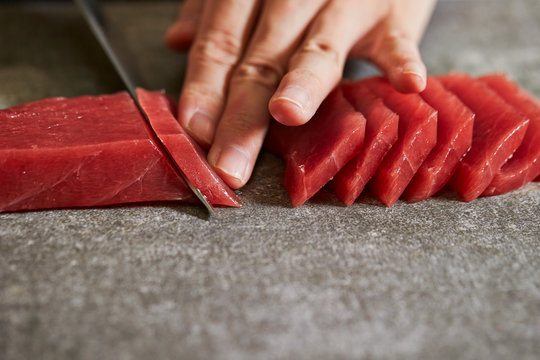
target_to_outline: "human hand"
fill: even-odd
[[[271,117],[286,125],[301,125],[310,120],[323,100],[341,79],[343,68],[347,57],[357,57],[369,59],[383,71],[397,90],[404,92],[421,92],[426,86],[426,71],[417,46],[437,0],[187,0],[181,6],[178,20],[169,28],[165,38],[169,47],[176,50],[189,50],[188,64],[184,86],[180,97],[178,119],[182,126],[204,147],[209,148],[208,160],[225,182],[233,188],[239,188],[248,181],[264,139]]]

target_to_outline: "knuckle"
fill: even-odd
[[[234,114],[234,117],[227,118],[227,123],[228,131],[235,134],[238,138],[244,138],[249,137],[258,131],[258,125],[254,118],[253,114],[249,113],[245,111],[239,111]]]
[[[324,5],[326,3],[330,1],[326,0],[281,0],[280,5],[283,10],[289,12],[296,12],[301,11],[306,8],[317,9]],[[339,0],[342,1],[344,0]]]
[[[411,41],[409,37],[404,33],[400,31],[396,30],[392,30],[382,36],[379,41],[380,44],[379,47],[381,50],[385,50],[388,52],[394,51],[399,48],[400,48],[402,44],[405,44]]]
[[[286,11],[294,11],[298,10],[303,6],[301,5],[306,5],[305,2],[306,1],[290,0],[281,0],[279,4],[285,12]]]
[[[380,54],[384,54],[388,53],[391,48],[396,42],[396,37],[397,33],[386,33],[375,37],[368,48],[367,57],[373,60],[379,58]]]
[[[248,59],[239,64],[235,70],[232,81],[246,81],[255,82],[273,91],[277,86],[283,75],[283,69],[278,65],[269,61],[265,61],[250,59]]]
[[[412,58],[418,51],[414,41],[406,34],[400,31],[394,30],[386,33],[375,43],[370,54],[370,58],[376,59],[382,56],[388,61],[397,59]]]
[[[230,31],[221,29],[214,29],[203,36],[197,39],[193,45],[189,55],[191,61],[198,61],[209,62],[228,67],[233,66],[239,59],[242,49],[242,43],[240,38]]]
[[[287,73],[285,77],[284,82],[289,83],[300,83],[311,84],[310,88],[317,89],[322,89],[326,87],[329,82],[333,83],[339,81],[342,76],[342,68],[337,65],[328,67],[323,71],[315,71],[310,66],[305,66],[297,67]]]
[[[410,37],[405,33],[396,29],[389,31],[383,38],[386,42],[391,43],[395,43],[406,40],[409,41]]]
[[[289,81],[293,82],[296,80],[300,79],[304,82],[308,82],[313,84],[313,88],[322,88],[323,82],[318,74],[308,68],[297,68],[290,71],[287,75]]]
[[[219,91],[209,86],[204,84],[195,83],[193,84],[187,84],[182,91],[181,96],[189,101],[193,103],[200,102],[203,98],[205,102],[217,107],[222,107],[224,104],[224,99],[223,94]]]
[[[305,42],[300,48],[299,53],[302,55],[310,54],[323,57],[333,62],[337,63],[341,63],[343,57],[337,49],[333,45],[331,41],[320,39],[313,39]]]

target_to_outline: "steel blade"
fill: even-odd
[[[136,91],[136,82],[131,73],[122,61],[113,47],[103,27],[103,17],[101,13],[98,1],[94,0],[74,0],[83,15],[91,30],[115,69],[138,108],[152,133],[153,137],[161,151],[165,154],[177,172],[183,179],[191,190],[207,209],[211,216],[216,216],[214,209],[201,192],[189,179],[185,174],[153,128],[147,115],[140,103]]]

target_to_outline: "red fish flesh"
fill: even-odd
[[[152,140],[137,107],[126,92],[113,95],[85,96],[70,99],[62,98],[53,98],[33,102],[0,111],[0,212],[47,208],[82,207],[139,202],[172,200],[193,202],[197,201]],[[234,205],[239,203],[229,201],[223,202],[221,198],[206,194],[213,204]]]
[[[522,113],[529,118],[530,122],[522,142],[513,155],[495,176],[481,196],[487,196],[503,194],[521,187],[532,181],[535,178],[540,175],[540,103],[534,96],[518,86],[516,83],[510,80],[503,74],[481,76],[479,80],[486,84],[507,102]]]
[[[281,155],[286,161],[286,168],[283,182],[291,200],[293,206],[299,206],[309,199],[318,191],[350,160],[360,151],[364,139],[365,125],[366,121],[363,115],[355,111],[351,104],[345,99],[341,88],[337,88],[325,100],[313,118],[307,124],[295,127],[286,126],[274,121],[271,125],[266,140],[266,145],[268,149]]]
[[[357,199],[385,156],[397,139],[398,133],[398,115],[392,111],[361,82],[343,84],[343,90],[346,97],[353,105],[355,109],[363,114],[366,119],[366,127],[364,143],[361,151],[355,158],[350,161],[338,172],[333,181],[334,188],[339,199],[348,206],[349,206]]]
[[[195,187],[197,187],[210,203],[231,206],[240,206],[240,201],[235,194],[214,171],[206,160],[206,155],[198,145],[190,138],[177,121],[174,115],[176,113],[173,101],[163,93],[155,91],[154,92],[138,88],[137,93],[140,102],[152,125],[152,127],[184,173]]]
[[[371,189],[376,198],[388,206],[394,204],[399,198],[419,168],[435,145],[437,140],[437,111],[430,106],[417,94],[405,94],[397,92],[386,79],[377,77],[365,80],[368,87],[378,96],[383,99],[386,106],[399,115],[398,139],[383,160],[370,182]]]
[[[474,113],[461,102],[457,97],[447,90],[443,86],[436,78],[429,76],[426,90],[420,94],[424,100],[438,112],[437,133],[437,143],[427,158],[418,170],[402,196],[406,201],[413,202],[424,200],[439,191],[446,184],[453,174],[459,162],[471,148],[474,119]]]
[[[454,93],[467,106],[476,114],[473,131],[473,140],[471,149],[459,164],[454,175],[451,180],[451,186],[464,201],[472,201],[483,193],[504,164],[514,153],[523,140],[530,120],[524,116],[507,103],[489,87],[481,81],[476,80],[465,74],[454,73],[449,75],[439,77],[445,87]]]

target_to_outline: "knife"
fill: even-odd
[[[136,92],[136,83],[132,74],[128,69],[126,63],[122,61],[105,32],[103,25],[103,17],[97,0],[74,0],[84,17],[91,30],[109,59],[125,86],[128,92],[134,101],[152,133],[160,150],[164,153],[176,171],[186,183],[191,190],[206,208],[211,216],[216,216],[215,212],[212,206],[206,199],[201,192],[189,179],[185,174],[153,128],[147,115],[141,105]]]

